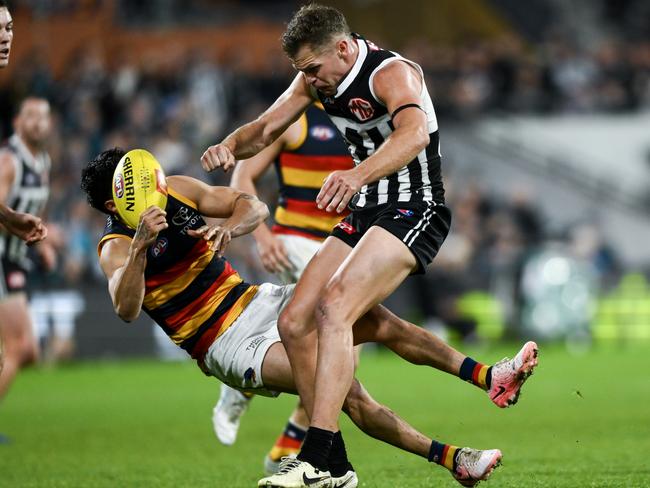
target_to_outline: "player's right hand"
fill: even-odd
[[[210,172],[218,168],[222,168],[226,172],[233,168],[236,162],[235,158],[230,148],[223,144],[215,144],[217,145],[210,146],[204,153],[201,158],[202,166],[205,171]]]
[[[140,216],[138,227],[137,227],[133,241],[134,244],[143,248],[147,248],[156,242],[159,232],[167,228],[168,224],[166,220],[166,212],[159,207],[154,205],[152,205],[143,212]]]
[[[273,273],[279,273],[288,270],[294,269],[294,267],[289,260],[287,251],[282,241],[273,235],[272,234],[263,239],[257,239],[257,248],[262,264],[267,271]]]
[[[40,218],[30,214],[12,211],[7,214],[5,219],[2,223],[9,232],[17,236],[23,240],[29,245],[36,243],[45,239],[48,233],[46,227]]]

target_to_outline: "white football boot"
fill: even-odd
[[[331,488],[332,484],[332,478],[329,471],[322,471],[314,467],[310,463],[291,457],[286,457],[281,460],[279,473],[261,479],[258,483],[258,487],[275,488]]]
[[[348,470],[346,474],[340,477],[332,477],[332,481],[331,488],[356,488],[358,485],[358,478],[356,472],[352,470]]]
[[[251,400],[239,391],[223,384],[221,386],[221,395],[218,402],[214,408],[212,417],[213,427],[215,434],[221,443],[227,446],[233,445],[236,440],[241,418],[248,406]]]
[[[462,485],[466,487],[472,487],[478,484],[480,481],[487,480],[496,467],[500,465],[502,456],[501,451],[497,449],[487,450],[478,450],[466,447],[459,450],[456,459],[456,469],[451,471],[452,476]]]

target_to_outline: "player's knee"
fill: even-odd
[[[284,309],[278,317],[278,329],[283,342],[291,342],[296,340],[301,336],[305,321],[299,307],[293,306],[290,302]]]
[[[316,323],[319,329],[325,329],[323,328],[333,329],[345,327],[348,321],[346,310],[346,301],[342,285],[336,282],[327,286],[323,294],[318,301],[315,311],[315,317]]]

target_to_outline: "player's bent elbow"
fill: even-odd
[[[137,319],[139,315],[139,310],[130,310],[129,307],[124,307],[119,305],[115,305],[114,309],[119,318],[125,322],[129,323]]]
[[[418,153],[423,150],[429,145],[430,141],[430,136],[426,128],[426,127],[419,126],[412,135],[413,144],[417,145]]]

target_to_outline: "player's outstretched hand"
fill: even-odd
[[[210,146],[204,153],[201,158],[202,166],[205,171],[210,172],[218,168],[222,168],[226,172],[235,166],[235,158],[230,148],[223,144],[215,144],[217,145]]]
[[[326,179],[316,199],[317,204],[319,209],[324,209],[328,212],[336,211],[338,213],[343,212],[351,199],[361,188],[362,182],[354,168],[350,170],[341,170],[332,172]]]
[[[188,235],[198,238],[202,238],[211,242],[210,247],[211,250],[216,252],[219,257],[222,257],[226,249],[232,238],[232,230],[222,225],[205,225],[195,230],[188,230]]]
[[[262,263],[265,269],[271,273],[279,273],[288,270],[293,270],[294,267],[289,260],[287,251],[283,242],[271,233],[269,231],[268,236],[261,238],[256,238],[258,251]]]
[[[47,237],[47,228],[39,217],[30,214],[11,211],[3,213],[3,218],[1,222],[8,231],[23,240],[29,245],[34,244],[43,240]]]
[[[139,223],[133,240],[134,244],[138,245],[145,248],[151,246],[157,239],[159,232],[167,228],[168,226],[166,219],[166,212],[156,205],[152,205],[143,212],[140,216]]]

